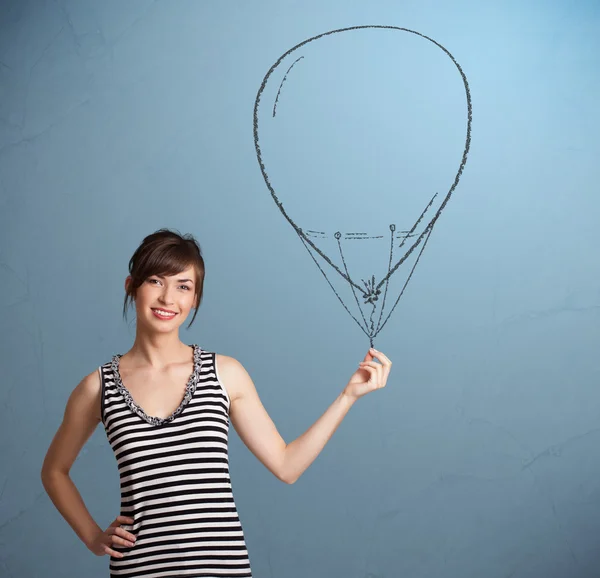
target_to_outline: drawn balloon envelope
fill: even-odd
[[[263,78],[254,104],[254,136],[257,158],[266,185],[279,210],[290,223],[342,305],[373,344],[377,334],[383,329],[411,278],[438,219],[457,186],[466,163],[470,145],[472,115],[471,98],[467,78],[453,55],[442,44],[419,32],[398,27],[369,25],[333,30],[302,41],[279,57]]]

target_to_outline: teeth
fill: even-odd
[[[164,317],[172,317],[176,314],[172,313],[166,313],[160,310],[155,309],[154,311],[160,315]]]

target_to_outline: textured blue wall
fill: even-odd
[[[431,36],[451,51],[467,74],[473,98],[472,148],[461,182],[438,223],[408,289],[375,344],[395,362],[387,388],[358,401],[312,467],[291,487],[278,482],[246,449],[232,430],[230,449],[233,484],[256,578],[342,577],[347,578],[587,578],[600,574],[600,363],[600,242],[598,184],[600,177],[600,5],[594,2],[292,1],[3,1],[0,13],[0,283],[2,313],[0,403],[0,575],[13,578],[108,575],[108,559],[91,555],[52,506],[38,478],[42,459],[61,419],[68,395],[83,376],[132,344],[135,328],[120,317],[128,257],[145,235],[163,226],[197,235],[207,263],[205,299],[192,330],[181,329],[181,340],[239,358],[254,379],[264,404],[287,441],[301,434],[339,394],[368,345],[271,199],[257,165],[252,132],[253,103],[264,74],[283,52],[313,35],[347,26],[378,24],[406,27]],[[119,511],[117,467],[102,428],[98,428],[73,467],[72,476],[94,518],[105,528]],[[335,185],[319,197],[327,211],[362,205],[365,217],[395,219],[399,208],[374,181],[368,202],[345,188],[344,204]],[[399,144],[392,130],[381,134],[380,151]],[[425,117],[424,128],[439,128],[439,121]],[[437,159],[422,162],[435,176]],[[368,271],[369,252],[356,257]]]

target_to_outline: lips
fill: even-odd
[[[159,313],[159,311],[167,311],[169,310],[164,310],[151,308],[152,311],[154,316],[159,319],[164,320],[168,320],[172,319],[176,316],[176,312],[171,312],[168,314]]]

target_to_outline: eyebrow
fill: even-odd
[[[193,280],[191,279],[178,279],[177,282],[180,283],[187,282],[191,282],[193,285]],[[165,279],[165,276],[161,275],[155,275],[158,277],[162,279]]]

